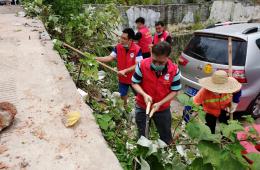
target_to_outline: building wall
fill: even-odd
[[[183,4],[178,4],[156,5],[147,5],[125,6],[117,6],[126,22],[123,26],[128,26],[133,27],[135,19],[141,16],[145,18],[147,20],[147,24],[149,27],[154,26],[154,22],[161,20],[165,22],[167,24],[172,24],[184,22],[192,23],[194,21],[193,19],[195,15],[199,16],[200,20],[205,22],[208,18],[210,14],[210,3],[192,4]],[[103,5],[93,5],[97,7],[98,7]],[[185,21],[183,20],[185,17]]]

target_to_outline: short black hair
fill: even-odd
[[[128,34],[128,38],[133,40],[135,37],[135,33],[133,29],[131,28],[126,28],[121,32]]]
[[[163,21],[157,21],[155,24],[155,26],[157,26],[161,25],[162,27],[165,26],[165,25]]]
[[[170,44],[164,41],[162,42],[160,42],[152,47],[152,54],[157,55],[155,56],[159,56],[166,55],[167,57],[169,56],[171,52],[171,48]]]
[[[140,17],[136,19],[135,23],[140,23],[145,24],[145,19],[142,17]]]

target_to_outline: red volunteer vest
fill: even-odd
[[[159,39],[159,36],[156,32],[154,36],[154,42],[153,40],[154,44],[155,45],[160,42],[165,41],[166,41],[167,36],[168,38],[169,33],[166,31],[164,31],[160,37]]]
[[[173,80],[177,70],[177,65],[173,64],[169,59],[168,62],[167,67],[168,69],[166,73],[159,77],[157,77],[155,71],[151,70],[151,68],[152,58],[149,58],[142,60],[140,64],[140,68],[142,73],[142,81],[140,85],[144,91],[146,93],[152,97],[153,101],[153,103],[156,103],[160,101],[168,95],[171,91],[171,84]],[[146,104],[142,95],[138,94],[136,98],[137,103],[141,108],[146,109]],[[170,101],[160,107],[158,111],[162,111],[170,107]]]
[[[152,43],[152,38],[151,34],[149,30],[145,25],[144,28],[143,26],[140,30],[139,28],[139,31],[142,35],[141,39],[139,40],[138,44],[141,48],[142,49],[142,53],[146,53],[150,52],[149,45],[153,44]]]
[[[130,47],[128,51],[126,53],[126,49],[120,44],[119,43],[116,47],[117,53],[117,67],[119,71],[122,70],[123,70],[135,65],[136,63],[136,58],[140,49],[140,47],[134,43],[132,42]],[[127,84],[131,84],[132,83],[131,79],[134,73],[134,70],[133,72],[126,73],[127,77],[122,76],[118,76],[119,80],[119,82]]]

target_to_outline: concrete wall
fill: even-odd
[[[260,0],[221,0],[226,2],[229,1],[229,2],[242,3],[244,5],[255,5],[260,3]],[[216,1],[220,1],[218,0],[213,0]]]
[[[135,24],[134,23],[135,19],[141,16],[145,18],[148,21],[147,24],[149,27],[153,27],[155,21],[161,20],[168,24],[172,24],[184,22],[194,22],[194,15],[198,15],[201,21],[205,21],[207,20],[209,16],[210,10],[209,11],[210,4],[206,3],[207,4],[176,4],[160,5],[132,6],[133,7],[125,6],[119,6],[120,12],[121,10],[122,16],[128,21],[127,25],[131,27]]]
[[[178,23],[185,22],[189,23],[194,21],[194,19],[193,19],[195,15],[199,16],[199,17],[201,21],[205,21],[208,19],[210,12],[210,3],[206,3],[202,4],[178,4],[156,5],[148,5],[126,6],[117,6],[126,22],[123,27],[128,26],[133,27],[135,19],[141,16],[145,18],[147,20],[147,24],[149,27],[153,27],[155,21],[161,20],[168,24],[173,24]],[[103,5],[93,5],[97,7],[102,6]]]
[[[214,1],[213,5],[212,6],[210,15],[209,19],[214,21],[216,22],[235,21],[247,21],[251,19],[259,19],[260,17],[260,5],[252,5],[238,2],[226,1]]]

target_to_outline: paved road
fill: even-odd
[[[18,112],[14,124],[0,134],[0,146],[8,150],[0,154],[0,165],[4,164],[11,169],[20,169],[22,168],[36,170],[42,169],[69,170],[79,169],[100,170],[114,170],[121,169],[120,164],[113,153],[106,144],[92,114],[91,110],[82,100],[76,90],[76,88],[58,54],[52,50],[53,46],[51,41],[46,37],[39,38],[39,31],[44,31],[42,23],[38,20],[18,17],[13,13],[1,6],[0,11],[0,101],[10,101],[16,105]],[[79,111],[82,117],[78,125],[72,128],[65,128],[61,120],[65,111]]]

